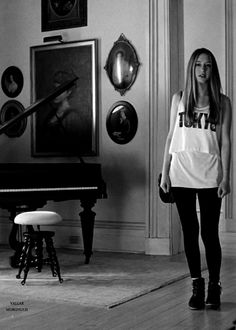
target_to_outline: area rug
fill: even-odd
[[[183,254],[176,256],[150,256],[139,254],[100,252],[95,252],[92,257],[90,264],[84,265],[84,257],[81,251],[73,250],[59,250],[57,253],[61,268],[62,277],[64,281],[61,285],[57,278],[52,277],[49,267],[45,266],[40,274],[34,269],[30,269],[26,283],[23,287],[21,284],[21,280],[16,278],[17,269],[11,268],[9,264],[9,256],[12,254],[10,250],[4,249],[0,249],[0,293],[6,293],[11,296],[14,301],[20,300],[25,302],[35,300],[48,301],[66,301],[87,306],[112,308],[118,305],[139,297],[183,278],[189,275],[185,257]]]

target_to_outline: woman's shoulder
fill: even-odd
[[[226,105],[231,104],[231,102],[230,98],[226,95],[222,93],[221,94],[221,102],[223,106]]]
[[[178,91],[173,94],[173,97],[181,98],[183,94],[183,91],[181,90]]]
[[[172,98],[172,102],[178,104],[182,98],[183,94],[183,91],[181,90],[179,91],[178,91],[174,93]]]
[[[182,93],[183,92],[179,91],[175,93],[174,93],[172,97],[171,108],[171,112],[172,116],[170,117],[176,118],[176,115],[180,109],[181,103]]]
[[[221,94],[221,105],[222,119],[224,123],[225,119],[228,123],[229,122],[231,121],[232,113],[231,101],[229,97],[227,95],[223,94]]]

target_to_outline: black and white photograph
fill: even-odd
[[[41,0],[41,27],[42,31],[48,31],[62,29],[74,28],[88,25],[87,24],[87,0]]]
[[[113,104],[108,113],[106,121],[106,125],[107,131],[111,139],[115,142],[119,144],[125,144],[130,142],[134,137],[136,133],[138,125],[138,119],[137,114],[132,104],[128,102],[124,101],[119,101]]]
[[[5,69],[2,75],[1,82],[2,89],[6,96],[10,98],[14,98],[18,96],[21,92],[23,88],[24,82],[23,74],[19,68],[15,66],[9,66],[9,67]]]
[[[1,44],[0,69],[1,84],[0,95],[0,329],[102,330],[236,330],[236,155],[235,151],[236,127],[236,0],[22,0],[18,1],[0,0],[0,38]]]
[[[32,152],[34,156],[68,155],[75,156],[95,155],[97,151],[96,130],[97,106],[97,79],[96,40],[90,40],[56,45],[38,46],[31,48],[31,58],[32,86],[34,86],[32,93],[32,103],[45,97],[54,89],[71,80],[78,78],[74,85],[56,97],[50,102],[42,107],[33,115],[32,144]]]
[[[12,119],[24,113],[25,110],[23,105],[18,101],[14,100],[10,100],[6,102],[5,102],[2,107],[0,111],[0,121],[1,125],[3,125],[8,122]],[[9,137],[17,137],[21,136],[24,132],[26,128],[27,122],[27,118],[24,118],[18,121],[17,121],[11,126],[7,129],[6,129],[4,133]]]

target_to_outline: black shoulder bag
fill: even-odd
[[[159,195],[160,198],[162,202],[167,203],[175,203],[174,197],[172,191],[170,186],[170,188],[169,192],[165,193],[161,187],[160,186],[162,174],[160,172],[158,179]],[[184,92],[180,91],[180,100],[181,100],[183,93]]]
[[[169,192],[166,192],[166,194],[160,186],[162,174],[160,172],[158,179],[159,195],[160,198],[163,203],[171,203],[171,204],[175,203],[174,197],[172,191],[170,186],[170,188]]]

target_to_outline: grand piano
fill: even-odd
[[[15,250],[14,254],[10,259],[10,263],[12,267],[17,267],[22,244],[19,238],[19,226],[13,223],[16,215],[22,212],[36,210],[44,206],[49,201],[53,201],[80,200],[82,210],[79,214],[81,222],[84,248],[85,263],[89,263],[92,252],[95,213],[92,209],[98,199],[107,198],[106,185],[102,177],[101,168],[101,164],[93,163],[85,163],[80,157],[80,162],[76,163],[4,163],[0,164],[0,208],[9,210],[9,218],[12,222],[12,229],[9,238],[9,244],[12,249]],[[36,102],[23,112],[2,125],[0,128],[0,134],[4,133],[7,129],[17,121],[28,116],[37,111],[39,107],[48,102],[74,84],[76,79],[66,83],[57,88],[45,98]]]

